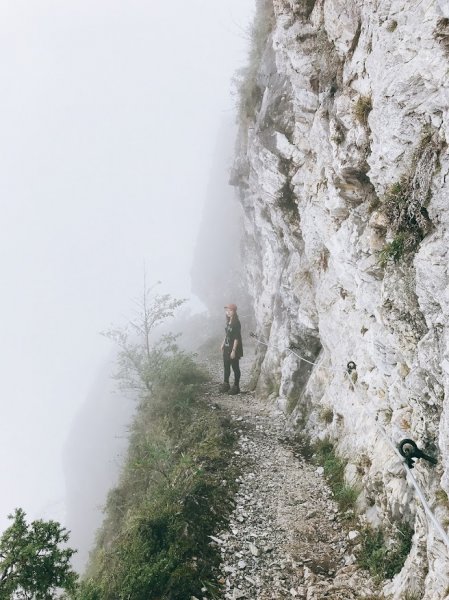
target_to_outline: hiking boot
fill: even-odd
[[[240,393],[240,390],[238,385],[233,385],[231,389],[229,391],[229,395],[235,395]]]
[[[219,386],[219,391],[223,393],[226,392],[228,392],[230,389],[230,384],[225,382]]]

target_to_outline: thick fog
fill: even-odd
[[[144,263],[149,281],[162,280],[162,289],[178,297],[190,297],[190,267],[209,180],[212,156],[223,119],[230,121],[236,102],[231,93],[231,76],[245,63],[253,0],[173,0],[169,2],[141,0],[4,0],[0,3],[1,157],[0,187],[1,209],[1,348],[2,418],[0,424],[0,450],[3,457],[0,530],[6,525],[6,515],[19,505],[32,517],[65,519],[65,507],[61,452],[72,422],[110,356],[111,344],[98,332],[123,320],[141,289]],[[84,446],[81,430],[78,445]]]

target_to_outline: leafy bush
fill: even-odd
[[[390,579],[400,572],[410,551],[412,543],[412,539],[414,531],[408,524],[400,524],[397,528],[396,532],[389,544],[386,543],[384,532],[380,529],[374,529],[370,527],[366,527],[361,533],[361,549],[357,557],[358,562],[361,567],[369,571],[372,576],[379,580]]]
[[[387,24],[386,29],[389,32],[394,32],[396,29],[398,25],[398,23],[397,21],[393,19]]]
[[[76,586],[77,576],[70,566],[70,560],[75,551],[67,547],[69,532],[57,522],[51,521],[36,520],[28,524],[26,520],[26,513],[21,509],[16,509],[14,514],[7,517],[14,522],[3,532],[0,538],[0,598],[5,600],[13,598],[34,598],[38,600],[49,600],[59,597],[60,589],[73,590]]]

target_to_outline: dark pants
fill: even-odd
[[[231,359],[228,353],[223,352],[224,372],[224,383],[229,383],[229,379],[232,366],[232,368],[234,375],[234,382],[235,386],[239,386],[239,383],[241,374],[239,364],[239,358]]]

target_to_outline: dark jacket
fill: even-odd
[[[233,348],[234,342],[236,339],[238,343],[235,356],[236,359],[240,359],[243,355],[243,347],[241,333],[241,325],[239,319],[235,318],[232,323],[227,323],[225,330],[225,339],[223,353],[230,354]]]

